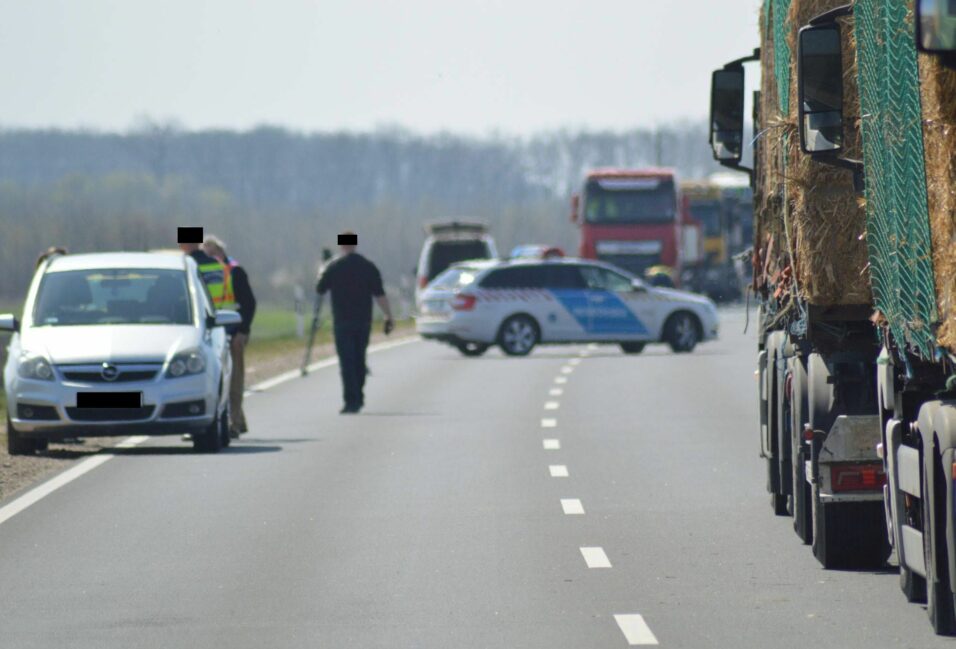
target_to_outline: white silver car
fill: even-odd
[[[715,304],[707,297],[683,291],[653,287],[611,265],[580,259],[554,259],[471,262],[455,265],[434,280],[421,295],[421,311],[415,322],[421,337],[451,343],[465,355],[478,356],[495,343],[508,355],[527,355],[538,343],[575,343],[592,342],[618,344],[627,353],[640,353],[648,343],[666,342],[676,352],[690,352],[700,342],[717,338],[718,318]]]
[[[106,253],[56,256],[40,265],[28,291],[21,322],[10,314],[0,315],[0,330],[13,331],[4,370],[8,413],[7,426],[8,449],[11,454],[26,454],[45,449],[48,442],[70,437],[145,434],[153,435],[191,433],[196,450],[214,452],[229,443],[229,385],[231,362],[224,326],[240,323],[239,314],[233,311],[215,311],[193,259],[180,253]]]

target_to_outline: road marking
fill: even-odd
[[[599,349],[599,345],[596,343],[592,343],[587,346],[587,349],[592,351],[595,350]]]
[[[564,376],[557,376],[554,380],[555,383],[560,384],[566,384],[568,379]]]
[[[553,388],[549,390],[549,395],[552,396],[560,396],[564,393],[562,388]]]
[[[570,366],[563,366],[560,371],[564,374],[571,374],[574,370],[574,368]]]
[[[249,396],[258,392],[262,392],[294,379],[301,377],[301,371],[298,369],[285,372],[251,386],[244,392],[244,396]],[[370,345],[367,349],[367,353],[373,353],[390,349],[411,343],[423,340],[415,335],[396,340]],[[307,372],[312,372],[321,369],[338,365],[338,358],[334,356],[329,358],[318,361],[307,366]]]
[[[565,515],[581,515],[585,514],[583,506],[579,499],[561,499],[561,505]]]
[[[553,428],[557,426],[557,419],[549,418],[542,418],[541,421],[541,427],[546,428]]]
[[[566,465],[550,465],[549,470],[551,477],[568,477],[569,475]]]
[[[580,551],[584,558],[588,568],[590,569],[603,568],[612,568],[611,564],[607,556],[601,547],[581,547]]]
[[[560,407],[560,403],[557,401],[549,401],[544,404],[544,409],[547,410],[556,410]]]
[[[6,521],[57,490],[114,458],[115,454],[99,453],[78,463],[0,508],[0,525]],[[268,379],[252,386],[244,392],[244,396],[249,396],[272,388],[301,376],[300,370],[293,370]],[[422,340],[419,336],[410,336],[401,339],[370,345],[366,353],[379,352]],[[149,436],[131,436],[116,444],[114,448],[126,449],[134,447],[148,440]],[[336,357],[321,360],[308,366],[306,370],[311,371],[338,365]]]
[[[57,490],[96,468],[115,457],[115,454],[103,453],[89,457],[24,494],[0,509],[0,525],[4,522]],[[117,444],[116,448],[131,448],[146,441],[149,437],[143,436],[132,436]]]
[[[581,362],[581,358],[573,358],[568,361],[569,366],[576,366],[580,364]]]
[[[629,645],[633,646],[638,645],[659,645],[658,641],[645,621],[642,615],[638,614],[615,614],[614,618],[625,637]]]
[[[579,357],[584,358],[589,357],[591,353],[589,350],[583,350],[579,352]]]
[[[546,450],[560,450],[561,446],[560,445],[560,441],[557,439],[543,439],[543,448]]]

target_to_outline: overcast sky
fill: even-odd
[[[706,115],[710,70],[756,47],[759,0],[401,0],[9,0],[0,1],[0,127],[80,127],[125,131],[142,117],[177,121],[189,129],[208,127],[248,128],[266,123],[305,131],[364,130],[397,125],[425,134],[443,130],[471,134],[503,133],[519,135],[556,128],[623,129]]]

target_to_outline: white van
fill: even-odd
[[[453,264],[464,261],[497,258],[497,250],[494,240],[488,233],[487,227],[484,223],[455,221],[442,223],[425,224],[426,237],[416,271],[416,288],[415,293],[416,305],[420,307],[420,294],[430,282]]]

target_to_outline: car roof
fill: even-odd
[[[186,266],[185,256],[181,251],[169,252],[117,252],[61,255],[52,258],[45,272],[61,272],[94,269],[148,268],[153,269],[185,270]]]
[[[532,257],[520,257],[516,258],[477,260],[467,260],[455,263],[452,267],[461,267],[474,268],[479,270],[505,268],[519,266],[560,265],[572,265],[585,264],[613,268],[607,264],[598,260],[573,257],[567,257],[544,259]],[[622,272],[627,272],[622,269],[616,269]]]

